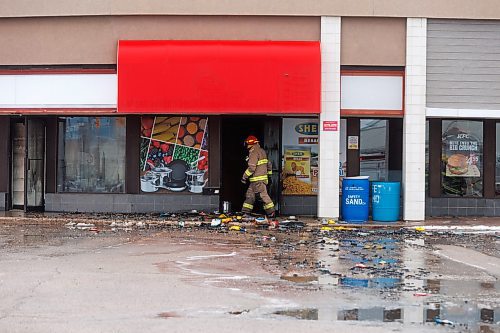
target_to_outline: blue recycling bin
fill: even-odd
[[[343,220],[347,222],[358,223],[362,223],[368,221],[369,211],[369,177],[365,176],[361,176],[357,177],[347,177],[343,179],[342,186],[342,202],[341,207]]]
[[[394,222],[399,220],[400,212],[400,182],[378,182],[372,182],[371,188],[372,190],[372,218],[374,221],[387,222]]]

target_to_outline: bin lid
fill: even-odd
[[[344,177],[344,179],[353,179],[356,180],[354,179],[362,180],[367,179],[370,177],[368,176],[356,176],[352,177]]]

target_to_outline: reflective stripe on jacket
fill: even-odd
[[[272,164],[267,158],[266,152],[263,150],[257,142],[249,151],[248,166],[243,175],[243,180],[248,178],[251,182],[262,181],[267,184],[269,171],[273,172],[272,171]]]

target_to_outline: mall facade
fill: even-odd
[[[225,200],[237,211],[242,205],[245,188],[239,181],[246,165],[243,141],[248,134],[257,136],[273,164],[270,192],[280,213],[339,218],[342,178],[353,176],[369,176],[372,181],[401,181],[401,219],[411,221],[431,216],[500,216],[500,8],[492,2],[472,3],[465,0],[445,0],[416,4],[401,0],[349,2],[335,1],[277,1],[266,3],[257,0],[225,2],[174,2],[150,1],[147,6],[114,0],[74,5],[73,1],[54,0],[44,4],[9,3],[0,10],[0,181],[0,209],[42,210],[52,212],[107,212],[140,213],[220,209]]]

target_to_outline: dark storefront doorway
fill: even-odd
[[[35,118],[25,118],[21,120],[13,121],[11,125],[11,144],[12,160],[11,173],[11,206],[15,209],[22,209],[25,211],[39,211],[44,209],[45,166],[45,123],[43,119]]]
[[[243,203],[247,186],[240,182],[241,177],[247,166],[246,157],[248,153],[244,145],[244,141],[248,135],[255,135],[260,141],[261,146],[265,149],[268,155],[268,159],[272,161],[273,165],[273,173],[271,185],[269,193],[277,209],[279,201],[279,194],[280,139],[281,117],[275,117],[258,116],[254,117],[231,117],[222,117],[221,129],[221,202],[226,201],[231,202],[233,211],[240,211]],[[256,202],[255,212],[263,213],[261,202]]]

